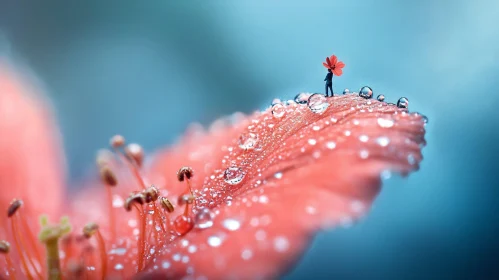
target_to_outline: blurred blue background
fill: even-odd
[[[320,233],[299,264],[284,278],[297,279],[313,276],[335,279],[363,279],[492,278],[499,275],[499,225],[497,216],[499,212],[498,158],[499,154],[499,118],[496,109],[499,99],[499,1],[403,1],[389,0],[367,1],[129,1],[82,1],[69,4],[65,1],[0,1],[0,51],[22,61],[44,82],[55,105],[63,132],[72,180],[84,177],[92,166],[96,150],[106,145],[111,134],[120,133],[152,150],[174,141],[192,121],[199,121],[206,125],[222,115],[238,111],[248,112],[267,106],[273,97],[291,98],[300,91],[322,92],[325,71],[321,63],[327,55],[336,54],[346,63],[343,77],[334,79],[334,87],[337,92],[346,87],[356,90],[363,85],[371,85],[376,95],[383,92],[391,103],[401,96],[409,97],[410,109],[422,112],[429,117],[427,141],[421,170],[407,178],[393,178],[388,180],[370,215],[354,227]]]

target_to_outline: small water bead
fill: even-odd
[[[359,91],[359,96],[365,98],[365,99],[369,99],[372,98],[373,94],[373,93],[372,89],[368,86],[363,86]]]
[[[121,264],[119,263],[115,265],[114,268],[116,270],[123,270],[124,268],[125,267]]]
[[[310,93],[300,93],[295,96],[294,101],[299,104],[306,104],[308,100],[311,95]]]
[[[316,145],[317,142],[316,139],[309,139],[308,142],[308,144],[314,146],[312,145]]]
[[[343,94],[347,94],[351,92],[350,91],[348,88],[345,88],[343,92]]]
[[[369,156],[369,152],[366,150],[362,150],[359,152],[359,156],[363,159],[367,159]]]
[[[390,142],[389,138],[385,136],[381,136],[376,139],[376,143],[381,146],[384,147],[386,147]]]
[[[283,173],[282,172],[278,172],[274,174],[274,178],[279,179],[281,179],[283,175]]]
[[[201,229],[205,229],[209,228],[213,226],[213,219],[214,215],[212,211],[208,208],[202,208],[197,214],[196,212],[195,223],[195,227]]]
[[[413,154],[409,154],[407,157],[407,160],[410,165],[414,165],[416,162],[416,160]]]
[[[377,100],[381,102],[383,102],[385,100],[385,96],[382,94],[381,94],[377,96]]]
[[[409,100],[405,97],[401,97],[398,101],[397,103],[397,107],[400,108],[408,108],[409,104]]]
[[[394,123],[394,120],[392,119],[378,118],[377,121],[379,126],[384,128],[388,128],[393,127]]]
[[[169,263],[171,262],[165,261],[162,262],[162,267],[163,269],[167,269],[170,268],[171,264]]]
[[[226,169],[224,173],[224,178],[225,182],[231,185],[236,185],[240,183],[244,178],[245,174],[243,170],[241,168],[233,166]]]
[[[280,118],[284,116],[286,112],[285,106],[283,104],[279,103],[272,106],[272,114],[274,118]]]
[[[287,238],[283,236],[277,236],[274,240],[274,249],[278,252],[284,252],[288,250],[289,246],[289,242]]]
[[[243,250],[241,254],[241,258],[244,260],[250,260],[253,255],[252,251],[248,249],[244,249],[246,250]]]
[[[370,139],[369,138],[367,135],[362,135],[358,137],[360,138],[359,139],[360,141],[365,143],[366,142]]]
[[[240,136],[239,139],[238,143],[239,147],[245,150],[254,149],[258,141],[258,137],[257,134],[253,133],[248,133]]]
[[[336,143],[333,141],[329,141],[326,143],[326,147],[331,150],[336,148]]]
[[[328,104],[327,99],[324,95],[320,94],[312,94],[308,100],[307,105],[310,110],[314,113],[318,114],[322,114],[329,106],[329,102]]]
[[[222,240],[219,236],[213,235],[215,236],[210,236],[207,241],[208,241],[208,244],[213,247],[218,247],[222,244]]]
[[[228,218],[223,221],[223,225],[227,230],[231,231],[235,231],[239,229],[241,225],[239,221],[235,219]]]

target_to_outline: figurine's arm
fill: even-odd
[[[327,80],[328,74],[327,74],[324,80],[325,82]]]

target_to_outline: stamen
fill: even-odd
[[[106,188],[108,203],[109,224],[111,231],[111,240],[116,240],[116,227],[115,222],[113,202],[112,191],[112,187],[116,186],[118,182],[115,174],[107,164],[102,164],[100,170],[100,174],[102,180],[106,186]]]
[[[113,136],[110,141],[112,146],[122,162],[127,165],[127,166],[137,180],[142,189],[146,189],[147,188],[145,183],[139,171],[139,167],[135,161],[136,160],[129,160],[127,157],[119,148],[123,146],[125,142],[124,136],[118,135]]]
[[[94,235],[96,237],[99,248],[101,263],[101,278],[104,280],[106,276],[107,270],[107,258],[104,239],[103,240],[102,235],[101,235],[97,224],[93,223],[88,223],[83,229],[83,235],[88,239]]]
[[[125,138],[123,136],[119,135],[114,135],[110,140],[110,145],[114,148],[119,148],[123,146],[124,146],[125,142]]]
[[[23,204],[22,200],[15,199],[10,203],[8,210],[8,216],[11,221],[11,226],[17,251],[21,260],[21,263],[25,271],[28,278],[32,279],[31,271],[29,270],[28,266],[28,262],[37,275],[39,279],[42,277],[40,273],[35,265],[33,261],[33,257],[30,250],[26,247],[22,232],[26,231],[30,232],[29,226],[28,228],[26,223],[24,223],[27,228],[24,230],[19,229],[19,217],[20,209]],[[34,249],[37,250],[35,245]]]
[[[142,192],[144,199],[145,197],[145,202],[148,203],[154,202],[158,199],[159,195],[159,191],[155,186],[151,186]],[[153,206],[154,215],[154,219],[156,219],[164,233],[166,230],[163,223],[157,207],[155,203],[151,206]]]
[[[160,197],[160,204],[163,208],[165,210],[169,213],[172,213],[174,211],[174,207],[170,201],[166,198],[164,197]]]
[[[14,280],[17,278],[15,276],[14,265],[11,258],[9,254],[10,250],[10,245],[7,241],[3,240],[0,240],[0,254],[3,254],[5,258],[7,265],[8,272],[9,276],[9,279]]]
[[[189,199],[185,201],[185,208],[184,213],[176,218],[174,222],[174,226],[176,233],[180,236],[184,235],[190,231],[194,226],[194,221],[191,216],[190,213],[190,209],[189,205],[193,203],[194,199],[190,200]]]
[[[59,248],[58,243],[60,238],[67,234],[71,231],[71,226],[67,217],[62,217],[58,225],[48,225],[48,219],[45,215],[40,217],[41,230],[39,236],[40,241],[45,244],[47,253],[48,280],[58,280],[62,278],[62,272],[60,267]]]
[[[194,193],[193,193],[190,181],[194,174],[192,168],[188,167],[181,167],[177,173],[177,179],[181,182],[185,180],[187,184],[190,194],[194,197]]]
[[[143,162],[144,158],[144,152],[143,148],[139,144],[133,143],[131,143],[125,147],[125,153],[128,158],[133,160],[137,165],[139,168],[142,167]]]
[[[132,205],[137,210],[138,216],[137,218],[139,222],[141,227],[139,231],[138,248],[138,273],[143,269],[143,259],[145,248],[145,236],[146,220],[142,206],[145,201],[145,199],[142,193],[132,193],[127,199],[124,206],[127,211],[131,211]]]

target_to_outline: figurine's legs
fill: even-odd
[[[326,82],[325,87],[325,96],[328,97],[328,85]]]
[[[333,89],[332,88],[332,84],[328,84],[326,87],[330,89],[331,93],[331,97],[335,96],[334,95]]]

